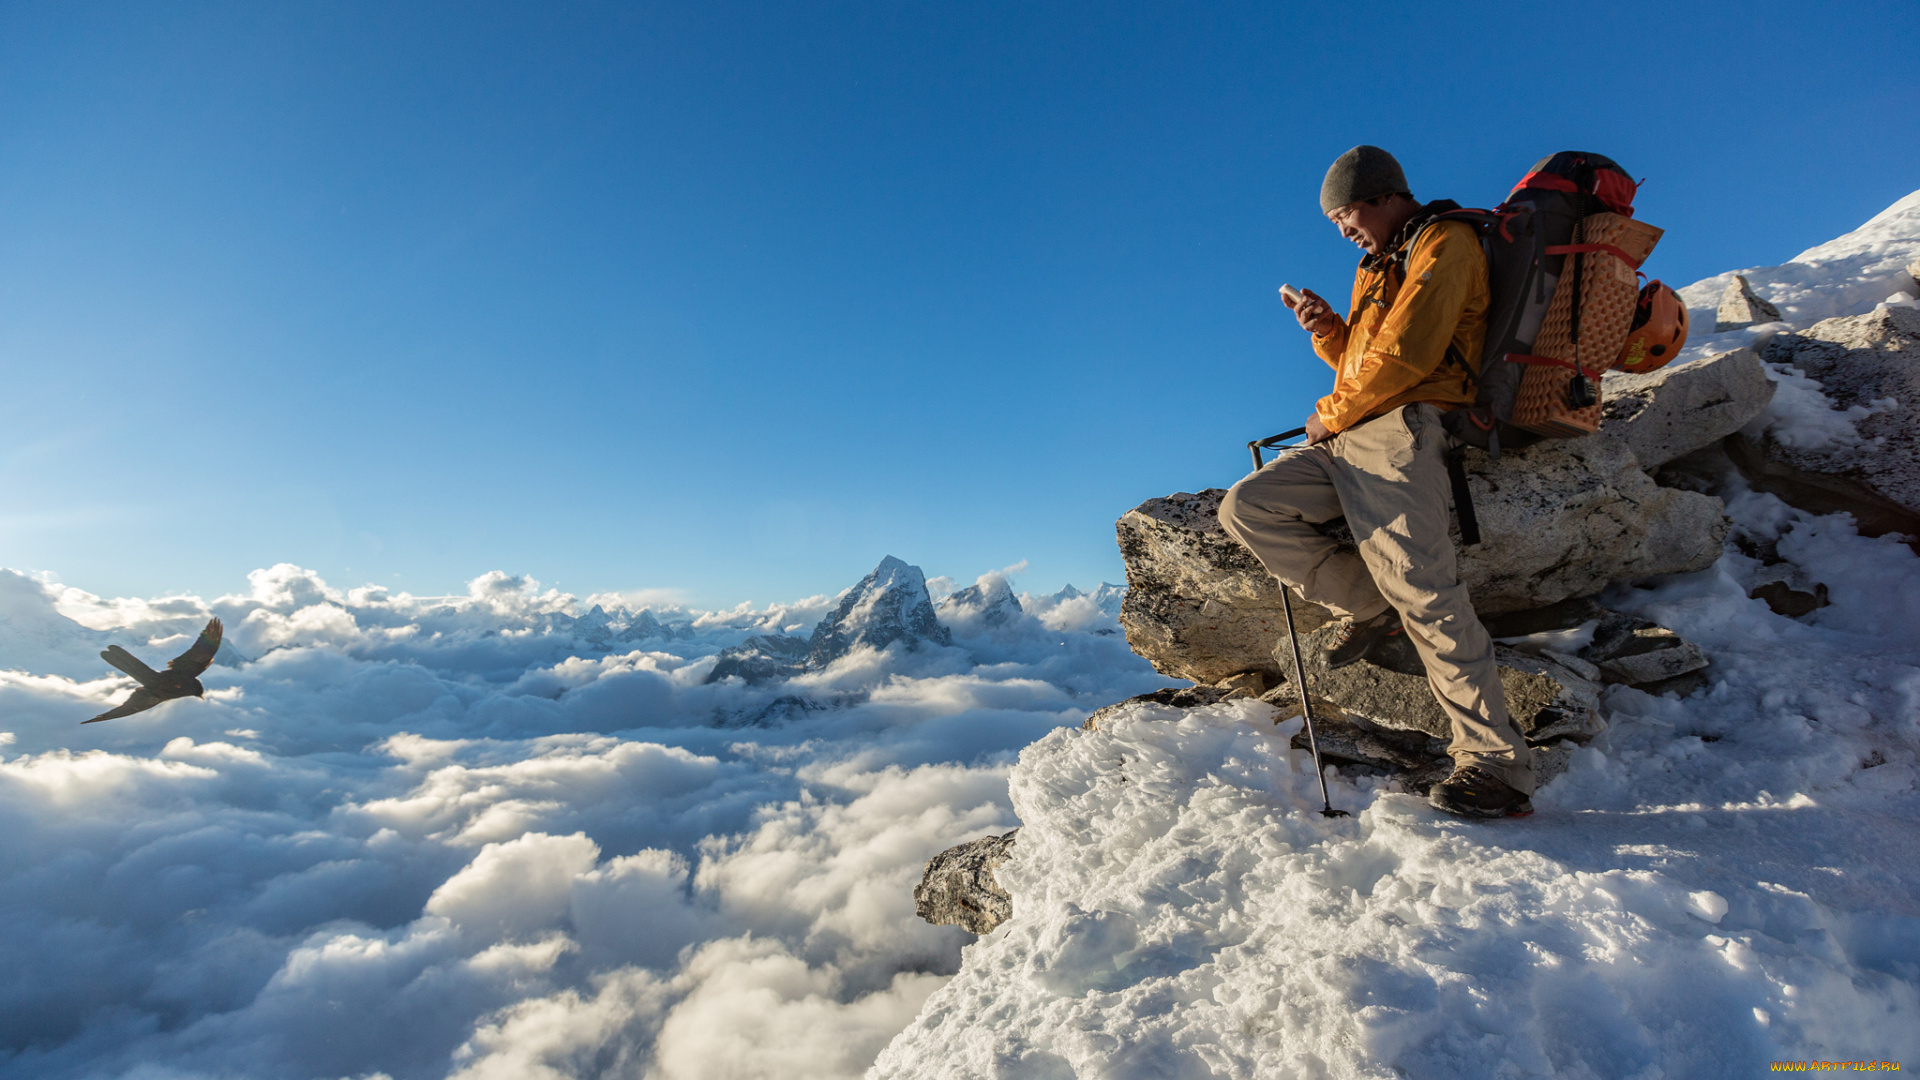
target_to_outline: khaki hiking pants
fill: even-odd
[[[1472,608],[1449,534],[1449,486],[1445,462],[1448,440],[1435,405],[1412,404],[1362,423],[1314,446],[1288,452],[1236,484],[1220,505],[1219,520],[1227,532],[1243,543],[1282,584],[1339,615],[1362,621],[1394,608],[1426,668],[1429,684],[1451,724],[1450,754],[1456,763],[1476,765],[1527,795],[1534,790],[1532,755],[1507,710],[1489,636]],[[1344,515],[1357,542],[1359,557],[1341,550],[1313,526]]]

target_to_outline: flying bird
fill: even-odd
[[[165,701],[186,697],[204,697],[204,689],[198,678],[211,664],[222,642],[222,623],[216,616],[208,624],[191,647],[170,662],[164,672],[156,671],[118,645],[111,645],[99,655],[110,664],[134,679],[140,684],[122,705],[81,723],[91,723],[128,716],[150,709]]]

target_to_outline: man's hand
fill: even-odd
[[[1316,412],[1308,417],[1304,425],[1309,445],[1317,444],[1331,437],[1332,433],[1326,428]]]
[[[1300,326],[1305,330],[1317,336],[1331,332],[1335,328],[1336,320],[1330,305],[1311,290],[1301,289],[1303,299],[1297,303],[1283,292],[1282,301],[1293,311]]]

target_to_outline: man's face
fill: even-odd
[[[1366,201],[1352,203],[1337,209],[1327,215],[1339,230],[1343,237],[1353,242],[1368,254],[1375,254],[1383,250],[1402,221],[1396,205],[1397,199],[1382,199],[1378,205]]]

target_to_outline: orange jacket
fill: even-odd
[[[1428,227],[1415,240],[1403,274],[1393,258],[1368,256],[1357,270],[1349,316],[1327,334],[1313,337],[1314,349],[1336,371],[1335,389],[1317,403],[1317,416],[1330,432],[1339,432],[1411,402],[1432,402],[1444,408],[1472,404],[1490,297],[1487,264],[1479,239],[1468,224],[1449,221]],[[1470,369],[1446,357],[1450,342]]]

